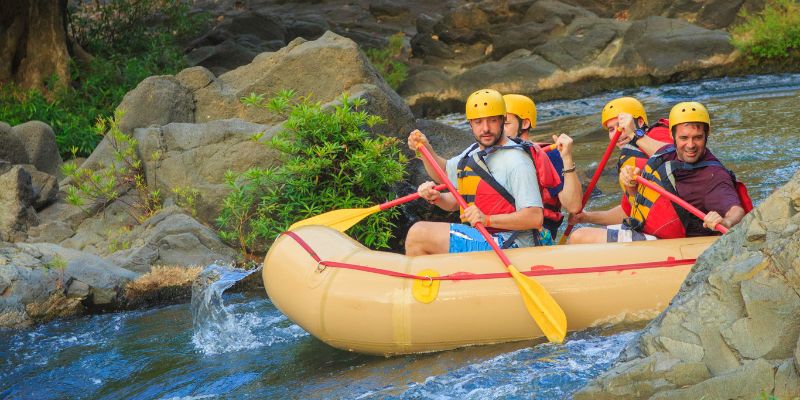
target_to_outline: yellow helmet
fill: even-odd
[[[669,116],[669,128],[671,132],[674,126],[682,123],[691,122],[700,122],[708,124],[710,128],[710,116],[705,106],[698,102],[682,102],[675,105],[671,110]]]
[[[601,127],[606,128],[606,122],[614,118],[618,117],[619,114],[623,112],[630,114],[635,118],[642,117],[646,125],[648,121],[644,107],[639,101],[632,97],[622,97],[610,101],[603,108],[601,116]]]
[[[469,120],[493,116],[501,116],[505,117],[506,111],[505,103],[502,96],[498,91],[491,89],[481,89],[471,94],[466,103],[466,118]]]
[[[530,119],[531,129],[535,128],[536,124],[536,118],[537,116],[535,104],[533,100],[526,96],[515,94],[509,94],[502,96],[505,103],[506,112],[517,115],[521,119]]]

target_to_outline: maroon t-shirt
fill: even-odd
[[[673,175],[675,179],[678,196],[705,213],[715,211],[724,217],[727,212],[734,206],[742,206],[735,185],[729,173],[724,167],[716,166],[709,166],[693,170],[674,170]],[[697,236],[708,235],[709,231],[702,228],[702,223],[697,224],[691,224],[687,232],[687,236]],[[719,161],[707,147],[705,153],[698,162],[709,161]],[[663,156],[666,161],[677,160],[677,152],[672,152]]]

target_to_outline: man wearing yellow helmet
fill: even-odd
[[[543,221],[542,202],[535,168],[532,159],[521,148],[504,146],[510,143],[502,131],[506,114],[505,103],[499,92],[489,89],[481,89],[471,94],[466,104],[466,115],[476,142],[466,154],[449,159],[445,163],[447,174],[470,206],[460,211],[462,220],[472,225],[483,223],[501,248],[535,246]],[[405,243],[407,255],[417,255],[491,250],[477,229],[466,225],[422,221],[414,224],[409,231]],[[434,189],[434,182],[425,182],[417,188],[421,197],[445,210],[453,211],[459,210],[459,205],[450,193],[442,193]],[[422,134],[415,130],[409,137],[409,146],[414,150],[420,145],[430,146]]]
[[[674,106],[670,113],[670,129],[674,143],[662,147],[649,159],[643,169],[633,166],[624,166],[620,172],[619,179],[627,194],[623,209],[628,216],[620,227],[609,227],[606,233],[606,241],[647,240],[712,235],[717,233],[710,229],[719,224],[729,228],[737,224],[751,207],[746,190],[712,153],[706,146],[710,130],[710,118],[706,107],[696,102],[683,102]],[[676,194],[706,214],[705,220],[701,220],[682,208],[636,182],[637,174]]]
[[[623,132],[615,145],[621,150],[617,165],[618,171],[625,166],[629,165],[643,168],[649,157],[666,144],[670,144],[672,140],[668,127],[669,123],[668,119],[659,119],[653,126],[648,126],[648,119],[644,106],[636,99],[632,97],[620,97],[610,101],[603,107],[601,115],[601,126],[608,131],[609,138],[613,139],[618,128]],[[602,211],[589,211],[570,215],[569,224],[588,223],[603,225],[619,225],[626,216],[622,206],[626,198],[623,194],[619,205],[611,209]],[[605,241],[605,229],[577,229],[570,237],[570,243],[589,243]]]
[[[561,212],[562,206],[568,213],[577,213],[581,207],[581,185],[576,172],[576,165],[572,157],[573,139],[565,134],[551,136],[558,151],[547,152],[547,156],[560,177],[560,183],[552,188],[541,187],[541,191],[544,207],[544,227],[548,230],[551,237],[555,237],[564,217]],[[527,96],[516,94],[508,94],[503,96],[506,107],[506,119],[504,130],[511,140],[519,144],[523,142],[530,142],[529,131],[536,127],[536,109],[534,101]]]

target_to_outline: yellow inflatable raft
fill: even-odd
[[[322,226],[306,226],[282,235],[272,246],[264,261],[263,278],[266,290],[274,305],[294,322],[313,335],[333,347],[368,354],[390,355],[445,350],[470,345],[488,344],[537,338],[543,335],[525,308],[519,290],[494,252],[451,254],[414,257],[370,250],[338,231]],[[538,281],[551,293],[566,313],[570,332],[622,322],[634,322],[652,319],[668,305],[698,256],[714,241],[716,236],[642,242],[557,246],[507,250],[507,256],[520,271]]]

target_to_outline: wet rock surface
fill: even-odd
[[[800,173],[796,173],[787,185],[776,191],[728,233],[715,242],[700,258],[669,307],[626,347],[615,366],[575,395],[575,399],[646,398],[661,399],[706,398],[757,398],[762,393],[773,394],[779,398],[795,398],[800,392],[800,378],[797,372],[800,322],[796,317],[800,312]]]

